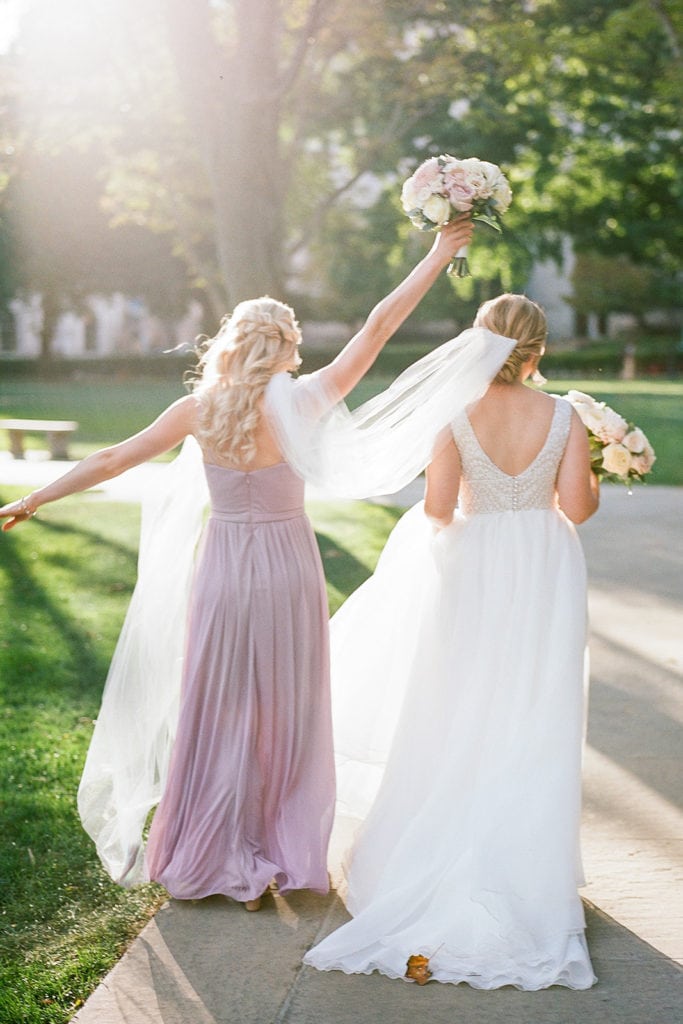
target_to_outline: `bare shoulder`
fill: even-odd
[[[189,432],[193,432],[200,409],[200,401],[199,397],[193,394],[189,394],[178,399],[170,406],[167,412],[173,412],[175,417],[180,421],[185,422],[191,428]]]
[[[555,396],[545,393],[545,392],[527,387],[527,401],[540,411],[544,409],[548,410],[555,407],[558,400]]]

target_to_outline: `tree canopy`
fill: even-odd
[[[148,0],[26,0],[26,16],[15,44],[1,59],[0,101],[6,114],[1,203],[8,222],[0,252],[20,243],[42,259],[45,230],[69,239],[61,258],[85,284],[94,262],[84,232],[94,239],[123,229],[154,235],[184,270],[183,288],[202,288],[217,317],[241,298],[265,292],[302,301],[312,312],[355,318],[368,308],[423,243],[399,209],[401,180],[425,157],[443,152],[484,158],[503,165],[516,192],[501,239],[482,233],[472,249],[473,280],[464,283],[464,295],[477,300],[496,288],[523,288],[532,258],[558,252],[561,236],[569,234],[577,251],[626,258],[672,280],[681,266],[681,8],[674,0],[483,0],[472,6],[448,0]],[[67,228],[58,198],[49,201],[41,217],[27,215],[36,165],[77,168],[61,192],[78,191],[90,213]],[[34,259],[22,262],[22,277],[40,284],[45,276]],[[426,306],[432,315],[449,292],[446,283]],[[111,259],[104,277],[115,278]]]

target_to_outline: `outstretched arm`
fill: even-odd
[[[468,214],[463,214],[444,227],[439,232],[429,253],[422,259],[401,284],[375,306],[361,329],[330,364],[319,371],[319,375],[329,389],[342,397],[347,395],[371,366],[386,342],[415,308],[461,246],[468,244],[472,236],[473,224]]]
[[[196,399],[190,395],[180,399],[168,408],[149,426],[137,434],[120,443],[100,450],[88,456],[57,480],[21,499],[0,508],[0,518],[6,518],[1,530],[6,531],[30,518],[40,506],[96,485],[175,447],[195,428]]]

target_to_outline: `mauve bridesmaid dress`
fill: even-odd
[[[146,853],[148,875],[180,900],[220,893],[241,901],[257,898],[274,878],[281,891],[305,888],[320,892],[328,891],[326,855],[334,811],[335,791],[329,688],[328,612],[322,565],[312,528],[303,508],[304,482],[285,462],[246,473],[210,464],[205,465],[212,509],[200,549],[191,600],[179,722],[166,788],[152,823]]]

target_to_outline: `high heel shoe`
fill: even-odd
[[[245,909],[250,912],[256,912],[260,910],[261,906],[261,898],[260,896],[254,899],[245,901],[244,904]]]

